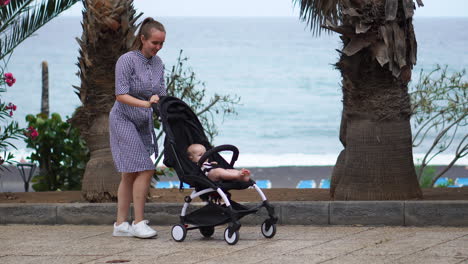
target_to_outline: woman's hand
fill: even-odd
[[[149,101],[151,103],[149,104],[158,103],[160,99],[158,95],[153,95],[153,97],[152,95]]]

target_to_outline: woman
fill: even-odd
[[[144,208],[150,182],[154,172],[154,165],[150,157],[153,153],[157,155],[158,151],[153,125],[151,104],[159,102],[159,96],[167,95],[164,80],[164,66],[160,58],[156,55],[163,46],[166,34],[164,26],[151,18],[146,18],[142,23],[134,42],[132,46],[132,50],[122,55],[116,63],[115,78],[115,88],[116,100],[109,117],[111,149],[115,165],[118,171],[122,173],[121,180],[118,190],[118,211],[113,233],[114,236],[133,236],[141,238],[148,238],[156,236],[157,232],[148,225],[148,221],[144,219]],[[133,201],[135,218],[131,225],[127,222],[130,205],[133,197]]]

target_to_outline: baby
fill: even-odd
[[[202,169],[206,176],[213,181],[228,180],[250,181],[250,171],[246,169],[237,170],[233,169],[213,168],[216,162],[209,162],[207,161],[203,164]],[[203,156],[206,151],[206,149],[203,145],[199,144],[191,144],[187,149],[187,155],[191,161],[197,163],[202,156]]]

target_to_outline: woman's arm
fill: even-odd
[[[119,94],[121,95],[117,95],[116,98],[117,101],[131,106],[138,107],[150,108],[151,106],[151,102],[138,99],[130,95],[126,94]]]
[[[134,97],[128,94],[130,90],[130,78],[134,71],[133,67],[133,63],[130,57],[128,57],[128,54],[123,54],[118,60],[116,64],[115,75],[115,90],[116,100],[121,103],[136,107],[150,108],[152,104],[148,101],[141,100]]]

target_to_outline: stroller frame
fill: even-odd
[[[182,101],[174,97],[166,96],[161,98],[157,107],[153,104],[153,109],[158,112],[166,136],[164,144],[164,164],[175,169],[181,184],[179,189],[183,189],[183,182],[195,188],[190,195],[185,197],[180,216],[180,223],[173,226],[171,232],[173,239],[178,242],[184,241],[188,231],[198,229],[204,237],[212,237],[216,226],[228,224],[224,232],[224,240],[230,245],[236,244],[239,239],[240,219],[246,215],[256,213],[264,206],[268,214],[268,218],[264,220],[261,226],[261,231],[264,237],[271,238],[276,234],[276,224],[278,220],[274,208],[270,203],[263,192],[251,178],[249,182],[232,181],[214,182],[204,175],[200,168],[203,163],[210,157],[224,168],[231,169],[239,156],[239,150],[233,145],[223,145],[212,148],[208,142],[198,119],[189,106]],[[259,205],[251,208],[231,200],[229,190],[234,189],[242,190],[253,186],[259,195],[262,201]],[[200,159],[196,165],[189,161],[185,152],[187,145],[194,143],[203,144],[208,150]],[[187,214],[188,209],[192,200],[198,197],[205,202],[206,205]],[[225,150],[233,152],[231,160],[228,164],[218,153]],[[174,132],[179,133],[179,137],[187,140],[186,144],[182,146],[176,144]],[[182,122],[184,127],[189,126],[191,131],[182,131],[185,129],[172,130],[171,126],[181,125]],[[192,137],[190,132],[194,132],[196,136]],[[181,159],[179,155],[186,158]],[[172,120],[176,123],[171,124]]]

